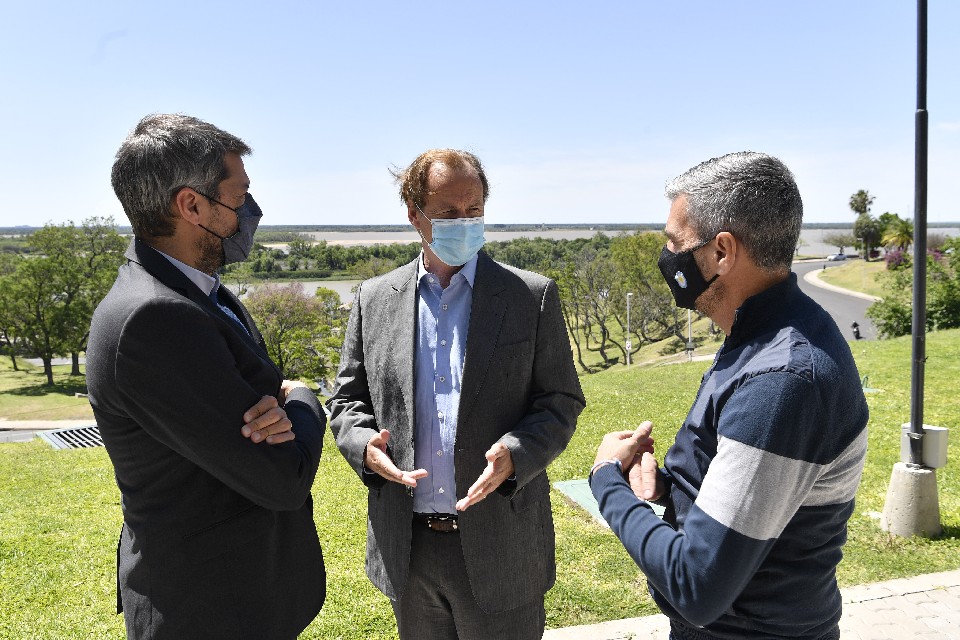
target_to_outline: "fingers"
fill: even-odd
[[[645,440],[649,438],[652,432],[653,424],[651,421],[644,421],[635,429],[633,433],[633,437],[638,440]]]
[[[277,399],[272,396],[265,395],[252,407],[245,412],[243,416],[243,422],[248,424],[268,411],[279,406]]]
[[[388,430],[381,430],[368,441],[364,457],[364,465],[370,470],[390,481],[396,482],[411,487],[417,487],[417,481],[428,476],[428,472],[424,468],[411,471],[403,471],[395,465],[386,450],[390,435]]]
[[[287,431],[281,433],[270,435],[266,437],[265,442],[270,445],[275,445],[294,440],[296,436],[293,431]]]
[[[641,497],[646,500],[658,499],[661,492],[658,489],[658,482],[659,478],[657,461],[651,453],[644,453],[640,463],[640,477]]]
[[[384,429],[375,434],[368,442],[368,446],[372,446],[384,452],[385,453],[390,436],[390,432]]]
[[[495,443],[485,454],[488,464],[475,483],[469,488],[466,496],[457,502],[455,506],[458,511],[464,511],[470,506],[481,501],[494,491],[509,477],[514,473],[514,467],[509,449],[501,443]]]
[[[285,437],[278,440],[274,435],[286,433],[292,433],[292,424],[284,410],[278,407],[274,407],[246,424],[241,429],[241,434],[254,442],[260,442],[266,440],[271,444],[277,444],[294,438]]]

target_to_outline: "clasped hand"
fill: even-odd
[[[654,440],[651,436],[653,423],[645,420],[636,430],[613,432],[605,435],[598,449],[595,464],[607,460],[619,460],[624,473],[635,495],[643,500],[657,500],[664,494],[663,483],[659,476],[657,462],[654,456]]]
[[[292,430],[292,424],[280,402],[285,403],[288,394],[292,389],[307,386],[299,381],[284,380],[281,385],[281,401],[271,395],[264,396],[252,407],[243,414],[244,425],[241,429],[241,434],[255,443],[264,441],[268,444],[275,445],[295,439],[295,434]]]

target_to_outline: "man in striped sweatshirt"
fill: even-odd
[[[743,151],[704,162],[668,183],[666,193],[672,204],[665,229],[668,240],[658,264],[679,306],[698,310],[721,327],[727,335],[661,468],[652,455],[651,422],[644,422],[637,430],[608,434],[601,443],[589,480],[602,514],[647,578],[653,599],[671,620],[671,639],[748,638],[802,638],[815,640],[838,639],[842,600],[834,577],[865,458],[868,411],[850,349],[831,317],[799,289],[790,265],[801,227],[802,203],[793,175],[778,159],[762,154]],[[667,509],[662,522],[640,498],[661,502]]]

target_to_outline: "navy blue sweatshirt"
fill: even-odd
[[[703,380],[693,405],[663,463],[661,474],[669,490],[661,501],[668,507],[662,522],[635,494],[613,464],[595,471],[590,484],[605,519],[646,576],[655,602],[674,622],[719,638],[819,638],[836,630],[841,613],[841,600],[835,576],[865,458],[868,410],[850,349],[831,317],[797,287],[795,273],[788,279],[748,299],[737,311],[732,329]]]

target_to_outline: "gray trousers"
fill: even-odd
[[[484,612],[476,603],[467,577],[459,533],[443,533],[433,531],[415,522],[413,526],[410,573],[403,597],[398,601],[391,601],[398,625],[400,640],[541,640],[545,626],[545,612],[542,598],[506,611],[492,614]],[[490,558],[490,562],[498,562],[498,558]]]

